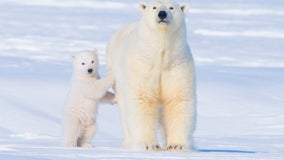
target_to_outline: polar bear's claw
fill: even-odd
[[[162,148],[158,145],[150,145],[152,146],[147,145],[146,148],[147,151],[160,151],[161,149]]]
[[[186,151],[186,149],[184,145],[169,145],[166,149],[167,151],[171,151],[182,152]]]

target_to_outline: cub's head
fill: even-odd
[[[93,51],[81,51],[79,54],[72,56],[73,61],[73,65],[74,73],[81,76],[97,76],[99,62],[98,64],[98,58],[97,51],[96,49]]]
[[[187,6],[185,5],[180,5],[174,0],[154,0],[154,1],[150,3],[146,3],[142,2],[140,4],[140,8],[142,12],[142,20],[146,25],[152,29],[159,29],[166,28],[172,30],[170,31],[175,31],[181,27],[183,25],[184,21],[184,15],[187,10]]]

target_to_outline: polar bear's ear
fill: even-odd
[[[96,47],[93,51],[93,52],[96,56],[98,53],[98,51]]]
[[[141,11],[144,11],[147,7],[147,3],[143,2],[140,2],[139,6]]]
[[[188,11],[188,7],[187,4],[182,4],[181,7],[181,11],[182,9],[183,13],[186,13]]]

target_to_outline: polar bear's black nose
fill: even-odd
[[[88,73],[92,73],[93,71],[93,69],[88,69]]]
[[[158,13],[158,17],[161,19],[165,19],[167,16],[167,15],[166,11],[161,11]]]

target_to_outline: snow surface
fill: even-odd
[[[280,160],[284,159],[284,20],[284,1],[278,0],[199,0],[179,1],[189,3],[189,12],[187,16],[188,38],[196,63],[197,70],[198,100],[198,110],[197,127],[194,136],[196,151],[189,153],[150,152],[135,152],[119,148],[123,135],[117,106],[101,105],[98,118],[99,130],[93,142],[96,147],[92,149],[69,149],[60,147],[61,121],[61,116],[71,76],[71,64],[70,55],[75,54],[79,51],[96,47],[100,50],[101,72],[103,76],[105,72],[105,61],[104,54],[108,39],[117,29],[128,23],[139,19],[138,0],[128,0],[120,1],[108,0],[104,1],[100,0],[0,0],[0,156],[0,160],[44,160],[120,159],[164,159],[177,160],[181,159],[220,160],[259,159]]]

